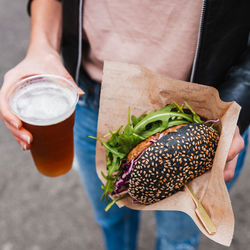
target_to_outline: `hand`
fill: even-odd
[[[4,81],[2,87],[0,91],[0,116],[14,137],[16,141],[20,144],[23,150],[30,149],[30,145],[32,141],[32,134],[28,131],[22,127],[22,123],[20,119],[15,115],[11,111],[9,107],[7,99],[11,86],[21,79],[32,75],[41,74],[53,74],[61,76],[66,78],[73,82],[74,81],[63,65],[60,56],[56,51],[47,49],[45,50],[41,49],[34,52],[36,53],[29,53],[23,61],[22,61],[15,67],[6,73],[4,77]],[[82,91],[79,87],[79,94],[83,95]]]
[[[234,176],[236,166],[239,153],[244,149],[244,141],[240,134],[238,126],[237,125],[234,135],[230,148],[229,153],[227,157],[226,165],[224,171],[224,178],[225,182],[228,182],[232,180]]]

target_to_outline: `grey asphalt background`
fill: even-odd
[[[14,140],[2,122],[0,122],[0,250],[65,250],[104,249],[101,232],[94,220],[90,205],[81,184],[77,171],[73,170],[68,174],[60,178],[50,179],[42,176],[36,171],[31,158],[29,152],[23,152]],[[29,32],[29,20],[25,11],[25,0],[0,0],[0,76],[1,82],[6,71],[15,65],[24,57],[28,42]],[[230,249],[245,250],[250,249],[250,181],[250,153],[248,157],[245,169],[231,193],[231,197],[236,219],[234,238]],[[144,250],[153,249],[155,241],[154,233],[155,229],[153,212],[144,212],[142,216],[141,228],[139,236],[139,249]],[[218,250],[229,249],[213,242],[202,236],[200,249],[204,250],[213,249]]]

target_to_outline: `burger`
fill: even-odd
[[[208,171],[212,168],[215,153],[219,139],[219,135],[218,131],[214,126],[219,120],[209,120],[203,121],[186,101],[181,107],[175,102],[162,108],[136,118],[134,115],[130,116],[130,109],[128,116],[128,123],[125,127],[121,126],[118,130],[109,132],[106,136],[111,136],[106,142],[97,137],[91,137],[100,141],[102,145],[106,148],[106,163],[107,169],[106,173],[100,172],[107,182],[101,187],[103,191],[102,199],[109,201],[109,195],[114,199],[106,206],[106,211],[115,203],[126,196],[130,196],[133,202],[145,205],[149,205],[157,202],[170,196],[184,188],[185,184]]]

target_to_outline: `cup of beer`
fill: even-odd
[[[10,93],[9,98],[9,104],[12,110],[19,118],[22,122],[24,128],[31,132],[33,139],[30,150],[35,164],[40,173],[46,176],[55,177],[62,175],[68,172],[72,167],[74,155],[73,138],[73,131],[75,111],[75,107],[79,97],[76,85],[70,81],[62,77],[54,75],[36,75],[24,79],[15,84]]]

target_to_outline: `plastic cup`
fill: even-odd
[[[22,122],[24,128],[31,132],[33,139],[30,150],[35,164],[41,174],[51,177],[56,177],[67,173],[72,167],[74,155],[73,136],[73,132],[75,109],[79,97],[76,85],[70,81],[62,77],[54,75],[38,75],[26,78],[16,83],[12,89],[9,96],[9,104],[12,110]]]

